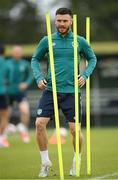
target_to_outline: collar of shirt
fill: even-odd
[[[0,59],[5,59],[3,55],[0,55]]]
[[[18,60],[14,58],[12,58],[12,61],[15,63],[19,63],[21,59],[18,59]]]
[[[72,30],[70,29],[69,29],[66,35],[63,36],[60,32],[57,31],[57,33],[61,38],[65,38],[68,37],[73,36]]]

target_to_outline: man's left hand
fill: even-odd
[[[86,82],[86,81],[80,74],[78,77],[78,83],[80,88],[83,87]]]
[[[29,86],[25,83],[20,83],[19,86],[20,90],[22,90],[22,91],[27,89],[28,87]]]

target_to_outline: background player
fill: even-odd
[[[4,56],[5,49],[3,45],[0,45],[0,147],[9,147],[9,143],[6,136],[5,137],[4,131],[7,125],[8,121],[8,104],[7,89],[6,82],[7,84],[7,69],[6,62]]]
[[[11,115],[13,104],[14,106],[14,102],[17,102],[20,112],[20,117],[21,123],[18,124],[17,127],[21,135],[22,140],[26,143],[28,143],[30,139],[29,138],[28,131],[27,129],[29,124],[30,116],[29,105],[26,92],[29,86],[32,82],[32,76],[31,72],[30,63],[22,58],[23,52],[22,47],[18,45],[17,45],[13,47],[12,52],[12,58],[8,60],[7,65],[8,65],[9,77],[9,85],[8,89],[9,99],[9,116]]]

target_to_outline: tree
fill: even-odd
[[[39,9],[37,14],[37,3],[32,3],[35,1],[31,0],[0,0],[0,41],[4,41],[6,43],[37,43],[41,37],[42,36],[46,33],[46,27],[43,17],[42,19],[41,11],[46,9],[45,8],[39,5]],[[65,5],[69,7],[71,6],[74,13],[77,14],[78,18],[78,33],[85,36],[85,21],[87,16],[90,16],[91,20],[91,37],[92,41],[114,41],[118,40],[117,31],[118,33],[118,20],[117,22],[118,16],[117,10],[118,8],[118,1],[114,0],[69,0],[62,2],[59,5],[60,7],[65,6],[64,2],[69,2]],[[53,0],[51,4],[50,5],[50,12],[55,11],[55,10],[58,6],[56,3],[59,0]],[[49,0],[44,0],[49,4]]]
[[[74,12],[78,15],[78,22],[79,20],[78,26],[78,30],[80,34],[85,34],[85,18],[88,16],[90,16],[91,20],[91,36],[92,40],[97,41],[114,41],[118,40],[117,31],[118,33],[118,20],[117,22],[118,16],[118,12],[117,14],[118,6],[118,1],[114,0],[83,0],[71,0],[72,2],[72,8]]]
[[[38,37],[41,35],[40,28],[39,30],[40,19],[37,18],[36,13],[36,7],[27,1],[21,0],[8,0],[10,1],[5,0],[1,0],[0,3],[0,24],[2,25],[0,29],[0,40],[4,41],[6,43],[27,43],[36,42]]]

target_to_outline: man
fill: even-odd
[[[56,12],[55,24],[58,31],[52,34],[53,48],[54,61],[55,69],[56,82],[58,101],[59,108],[61,108],[69,124],[71,135],[72,133],[72,138],[74,150],[75,151],[75,118],[74,95],[74,64],[73,41],[73,32],[71,31],[72,19],[72,13],[70,9],[64,8],[59,8]],[[47,78],[43,77],[42,73],[40,69],[39,63],[46,53],[49,53],[48,48],[48,39],[46,35],[40,42],[35,53],[33,55],[31,64],[35,78],[40,89],[44,90],[43,94],[40,100],[39,105],[37,112],[36,124],[37,140],[39,146],[42,164],[41,170],[39,174],[40,177],[46,177],[48,174],[48,169],[51,165],[51,161],[49,159],[47,145],[46,125],[47,125],[49,121],[52,117],[54,113],[52,90],[51,74],[50,65],[49,64]],[[96,59],[95,55],[93,51],[84,38],[80,36],[77,37],[78,45],[78,54],[83,53],[87,59],[88,65],[84,71],[78,76],[79,91],[82,86],[84,85],[86,80],[90,75],[95,67],[96,63]],[[76,157],[74,152],[73,162],[70,171],[70,175],[74,176],[76,171],[75,172]],[[81,157],[83,138],[80,128],[80,153],[79,160],[81,163]],[[79,112],[80,112],[79,116],[80,122],[79,124],[81,128],[81,96],[79,92],[79,108],[80,106]],[[49,58],[47,62],[49,63]]]
[[[12,58],[8,60],[7,65],[8,65],[9,81],[8,91],[9,97],[9,115],[11,115],[12,109],[14,102],[17,102],[20,112],[21,118],[21,123],[18,124],[17,127],[21,135],[22,140],[26,143],[27,143],[30,141],[28,133],[28,128],[30,116],[29,108],[29,104],[27,100],[26,93],[27,90],[32,81],[32,78],[30,64],[26,60],[22,59],[22,47],[18,45],[17,45],[13,47],[12,52]]]
[[[7,74],[7,68],[6,63],[4,57],[4,52],[5,50],[3,45],[0,45],[0,147],[9,147],[9,143],[6,136],[4,135],[4,131],[7,125],[8,119],[8,105],[7,90],[6,86]]]

